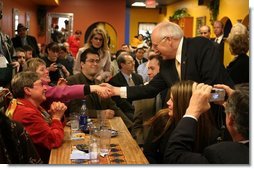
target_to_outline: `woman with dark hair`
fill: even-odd
[[[80,63],[80,59],[81,53],[83,53],[87,48],[91,48],[98,52],[100,57],[100,62],[99,64],[101,69],[100,70],[96,76],[96,79],[101,80],[99,81],[105,82],[109,80],[112,76],[110,71],[111,63],[111,59],[110,52],[108,46],[108,39],[105,30],[104,30],[100,28],[94,28],[91,32],[88,38],[87,42],[83,48],[80,48],[77,54],[74,65],[73,72],[75,74],[80,73],[81,69]]]
[[[37,164],[42,163],[42,161],[37,152],[29,136],[22,125],[19,123],[11,120],[2,113],[0,113],[0,164]]]
[[[167,103],[168,107],[167,109],[161,109],[157,114],[144,124],[152,127],[145,142],[144,147],[144,153],[150,163],[163,163],[163,158],[167,143],[170,136],[172,132],[185,113],[186,110],[189,104],[190,99],[192,95],[192,85],[196,82],[190,81],[181,81],[173,85],[170,90],[170,98]],[[194,147],[195,152],[202,152],[203,148],[211,144],[216,142],[218,137],[219,133],[216,129],[213,124],[212,118],[210,118],[209,113],[204,113],[200,118],[198,122],[197,137]]]

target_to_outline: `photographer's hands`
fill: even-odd
[[[212,86],[207,85],[203,83],[197,84],[199,83],[194,83],[192,89],[192,96],[190,100],[189,106],[187,109],[185,114],[188,115],[195,117],[197,119],[198,119],[200,115],[210,109],[210,104],[209,100],[211,95]]]
[[[226,95],[227,97],[233,94],[234,92],[234,90],[228,86],[223,84],[217,84],[213,86],[216,88],[224,89],[226,93]],[[214,102],[217,104],[221,105],[225,107],[226,99],[225,101],[219,102]]]

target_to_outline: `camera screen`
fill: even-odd
[[[223,89],[214,89],[216,88],[212,89],[211,93],[210,102],[219,101],[224,101],[225,99],[225,90]]]

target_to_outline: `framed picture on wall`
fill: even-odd
[[[158,23],[148,22],[139,22],[138,25],[138,34],[141,34],[146,37],[149,36],[148,33],[148,31],[150,35],[152,32],[152,31],[156,25]]]
[[[206,25],[206,16],[201,16],[203,17],[197,17],[196,20],[196,36],[200,36],[199,28],[204,25]]]

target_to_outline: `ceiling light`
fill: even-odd
[[[157,8],[155,7],[159,4],[155,1],[157,0],[146,0],[146,8]]]
[[[140,7],[145,7],[147,5],[143,2],[135,2],[131,5],[133,6]]]

